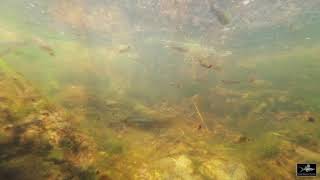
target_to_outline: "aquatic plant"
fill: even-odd
[[[67,137],[63,137],[60,141],[59,143],[60,147],[66,150],[69,150],[76,153],[79,152],[80,148],[80,143],[76,142],[72,137],[66,136]]]
[[[311,143],[312,141],[312,137],[310,135],[306,134],[300,134],[295,137],[295,142],[300,145],[307,145]]]
[[[95,168],[93,167],[89,167],[85,169],[80,171],[78,176],[80,180],[96,180],[97,178],[97,172]]]
[[[258,154],[259,157],[265,159],[270,159],[274,158],[280,154],[281,153],[280,144],[278,141],[274,141],[271,140],[267,141],[259,142],[257,150]]]
[[[36,109],[31,106],[24,106],[22,107],[18,107],[15,111],[14,115],[13,116],[17,119],[21,119],[32,113],[36,112]]]
[[[39,109],[46,110],[50,112],[53,112],[57,110],[58,109],[56,105],[48,100],[49,99],[42,99],[37,107]]]
[[[267,159],[271,159],[275,157],[280,154],[281,150],[279,146],[279,143],[271,142],[263,144],[259,149],[259,152],[261,157]]]
[[[15,114],[11,109],[6,108],[2,108],[0,111],[0,119],[2,119],[8,122],[14,122],[18,119]]]
[[[264,133],[263,136],[256,136],[256,137],[252,143],[251,146],[245,147],[253,154],[254,154],[257,159],[263,159],[265,160],[274,158],[280,154],[283,147],[284,146],[283,143],[279,137],[274,135],[274,133]]]
[[[316,132],[316,138],[320,139],[320,130],[319,130],[317,131]]]
[[[48,155],[47,154],[48,159],[56,161],[60,161],[63,160],[64,156],[64,154],[62,150],[63,149],[58,148],[55,148],[51,149],[51,150]]]
[[[103,142],[101,149],[108,152],[112,154],[120,154],[124,152],[123,144],[119,141],[113,140],[108,140],[105,142]]]
[[[47,156],[50,152],[50,151],[53,147],[52,145],[47,142],[45,143],[40,144],[36,151],[39,155],[43,156]]]

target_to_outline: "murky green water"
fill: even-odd
[[[275,1],[251,0],[236,1],[222,0],[217,1],[173,0],[91,0],[48,0],[42,1],[2,0],[0,9],[0,179],[100,179],[184,179],[189,180],[204,179],[296,179],[296,163],[320,163],[320,86],[318,82],[320,75],[320,40],[318,34],[320,27],[320,3],[315,0],[303,1],[296,0]]]

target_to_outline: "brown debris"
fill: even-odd
[[[200,111],[194,99],[192,101],[197,113],[198,114],[201,121],[201,123],[198,127],[198,130],[202,128],[202,123],[204,125],[207,132],[209,132],[209,129],[201,113],[200,112]]]

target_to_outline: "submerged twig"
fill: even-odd
[[[197,113],[199,116],[202,123],[205,127],[208,132],[209,132],[209,130],[207,124],[206,124],[202,115],[200,112],[198,107],[195,101],[193,99],[192,101],[194,106],[197,112]]]

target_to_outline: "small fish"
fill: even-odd
[[[283,137],[283,135],[277,132],[272,132],[271,134],[275,136],[282,137]]]
[[[118,52],[121,53],[126,53],[127,52],[132,48],[128,45],[120,47],[119,46]]]
[[[185,53],[189,51],[189,50],[183,47],[177,46],[165,46],[168,47],[176,51],[181,53]]]
[[[201,59],[198,60],[198,61],[201,66],[206,68],[210,69],[210,68],[216,71],[220,71],[223,69],[216,63],[218,62],[208,63],[208,61]]]
[[[220,81],[224,84],[239,84],[240,82],[241,81],[233,80],[222,80]]]
[[[199,60],[199,62],[201,66],[209,69],[210,68],[216,71],[220,71],[218,72],[222,71],[222,68],[215,63],[210,63],[212,64],[207,63],[203,62],[205,61]]]
[[[49,44],[48,44],[43,40],[37,37],[34,37],[32,40],[38,47],[45,51],[51,56],[55,56],[54,50],[51,48]]]
[[[311,123],[315,122],[315,118],[311,116],[309,116],[307,120],[309,122],[313,122]]]
[[[240,136],[233,142],[238,143],[246,143],[251,141],[253,140],[243,135]]]
[[[203,61],[199,61],[199,62],[201,66],[206,68],[209,69],[213,67],[213,65],[211,64],[204,63]]]
[[[54,50],[50,47],[48,46],[38,46],[45,51],[51,56],[55,56]]]
[[[181,83],[179,83],[171,82],[170,85],[171,86],[181,89],[183,87]]]
[[[225,25],[229,24],[230,23],[230,19],[227,14],[227,13],[218,8],[212,3],[209,2],[210,12],[212,12],[216,17],[220,24]]]
[[[241,3],[245,6],[247,5],[252,2],[249,0],[245,0]]]
[[[251,76],[248,78],[248,82],[254,84],[256,81],[257,80],[255,76]]]

